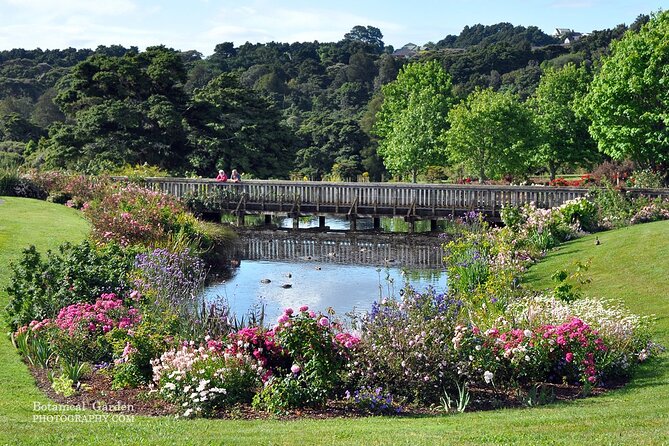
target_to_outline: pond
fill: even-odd
[[[327,221],[327,225],[335,232],[291,231],[246,231],[241,233],[239,249],[230,277],[209,286],[205,291],[205,296],[209,301],[224,299],[237,318],[263,306],[267,323],[271,324],[286,307],[297,308],[305,304],[315,311],[326,313],[330,308],[340,317],[350,312],[363,313],[371,308],[373,302],[386,297],[398,297],[406,282],[419,291],[431,285],[440,290],[446,290],[446,278],[442,263],[441,239],[434,235],[408,234],[336,232],[349,223],[344,220]],[[286,219],[277,227],[292,227],[292,220]],[[300,221],[300,228],[312,227],[313,223]]]

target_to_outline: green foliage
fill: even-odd
[[[525,176],[530,165],[530,150],[534,145],[535,129],[530,111],[511,94],[495,92],[491,89],[475,91],[463,102],[454,107],[450,112],[448,118],[452,127],[446,132],[445,138],[453,161],[463,163],[471,174],[478,175],[480,183],[489,178],[500,178],[504,176]]]
[[[36,332],[26,327],[12,334],[12,340],[14,345],[22,356],[27,359],[29,363],[35,367],[47,368],[51,365],[51,361],[55,353],[53,347],[44,336],[41,336]]]
[[[534,113],[534,121],[540,134],[536,154],[536,161],[547,168],[550,174],[550,180],[554,179],[558,169],[566,167],[571,168],[579,166],[586,167],[596,159],[596,147],[588,132],[588,118],[576,115],[574,103],[586,92],[591,76],[585,67],[579,67],[570,63],[559,69],[549,68],[545,69],[538,86],[533,96],[529,101],[529,105]]]
[[[76,302],[94,302],[102,293],[129,291],[128,276],[134,260],[134,254],[123,251],[117,244],[110,244],[101,248],[96,247],[89,241],[84,241],[77,245],[66,243],[60,246],[57,252],[47,251],[45,258],[32,246],[24,250],[20,260],[10,265],[13,277],[11,283],[6,289],[11,299],[7,309],[7,319],[10,326],[14,329],[35,320],[54,317],[61,308]]]
[[[148,381],[146,375],[135,362],[124,362],[119,364],[114,365],[112,375],[113,373],[112,382],[112,389],[134,388],[146,383]]]
[[[74,384],[73,380],[68,377],[64,374],[62,374],[58,377],[55,377],[52,381],[51,387],[56,393],[65,397],[69,397],[75,394],[75,390],[72,384]]]
[[[60,356],[60,367],[63,375],[69,379],[75,384],[80,382],[82,378],[91,373],[91,368],[89,363],[77,360],[73,360],[63,356]]]
[[[604,59],[600,70],[596,74],[588,93],[584,98],[581,113],[591,118],[590,132],[598,144],[599,150],[617,160],[631,159],[643,167],[653,167],[669,162],[669,140],[666,127],[666,111],[669,106],[669,98],[666,94],[669,77],[666,67],[669,63],[669,48],[666,44],[666,37],[669,33],[669,10],[653,14],[649,22],[637,32],[627,32],[623,38],[611,45],[611,54]]]
[[[579,261],[574,262],[574,271],[572,272],[562,269],[555,271],[551,277],[551,278],[556,284],[553,290],[553,294],[556,299],[569,303],[582,297],[582,293],[579,288],[582,285],[590,282],[590,278],[584,278],[584,274],[589,268],[590,261],[584,263]]]
[[[414,63],[402,67],[396,81],[383,86],[384,101],[377,115],[374,131],[380,138],[378,152],[383,159],[387,169],[395,175],[408,176],[415,182],[417,174],[431,165],[445,164],[447,160],[446,152],[442,137],[448,126],[447,114],[454,102],[450,77],[437,61]]]

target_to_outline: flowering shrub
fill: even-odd
[[[98,200],[84,204],[83,209],[86,216],[91,220],[93,227],[93,237],[103,242],[115,241],[124,246],[139,244],[151,246],[166,240],[170,232],[174,234],[182,232],[189,236],[195,234],[195,218],[186,213],[185,208],[175,196],[153,191],[133,184],[124,185],[115,185],[114,189],[105,194]]]
[[[657,352],[658,347],[651,342],[649,318],[631,314],[620,306],[609,302],[605,303],[596,299],[583,298],[570,303],[543,296],[532,296],[524,300],[516,302],[509,310],[512,317],[526,321],[530,326],[553,325],[566,324],[574,318],[581,320],[595,331],[608,348],[604,362],[599,363],[603,377],[629,376],[636,364],[645,360]]]
[[[658,199],[639,209],[631,218],[630,223],[635,224],[650,222],[660,220],[665,220],[669,219],[669,199],[661,200]]]
[[[158,385],[160,395],[168,401],[178,404],[180,408],[180,416],[186,417],[211,415],[217,410],[236,404],[250,401],[260,381],[256,361],[251,357],[242,355],[236,356],[222,355],[215,342],[209,348],[202,346],[196,348],[191,344],[183,346],[179,349],[166,352],[158,359],[153,362],[154,380]]]
[[[451,343],[461,311],[462,303],[432,289],[420,294],[408,288],[400,300],[386,299],[374,304],[371,311],[359,321],[360,341],[353,352],[351,361],[347,364],[347,380],[352,387],[382,387],[393,394],[414,401],[429,403],[437,402],[444,389],[453,385],[457,375],[460,358]]]
[[[296,312],[290,308],[286,308],[273,328],[274,340],[281,349],[281,355],[287,360],[280,363],[271,370],[272,377],[266,381],[263,389],[254,399],[254,406],[273,412],[280,412],[293,407],[318,406],[323,404],[341,382],[343,367],[351,352],[359,343],[359,339],[349,333],[339,333],[341,326],[327,317],[316,313],[303,306]]]
[[[62,308],[55,318],[38,321],[33,321],[27,326],[34,331],[45,337],[59,356],[70,361],[89,361],[98,362],[111,360],[113,351],[108,335],[115,329],[127,332],[139,323],[141,316],[136,308],[125,305],[122,299],[113,293],[103,294],[93,303],[78,303]]]
[[[11,265],[12,279],[7,291],[11,299],[7,309],[8,322],[13,330],[32,321],[55,317],[61,308],[77,302],[94,302],[101,294],[110,293],[121,295],[131,292],[127,277],[131,269],[134,253],[123,251],[118,245],[112,244],[102,247],[97,247],[87,240],[77,245],[66,243],[60,246],[57,253],[47,252],[45,258],[33,247],[25,249],[19,262]]]
[[[472,350],[474,370],[480,372],[484,369],[495,377],[495,383],[502,386],[514,383],[551,382],[588,382],[593,384],[603,377],[598,367],[606,361],[608,348],[598,333],[578,318],[574,317],[568,322],[557,325],[541,325],[534,330],[518,328],[510,328],[509,324],[483,332],[472,330],[475,339],[468,340],[481,348]],[[486,381],[485,370],[480,376]],[[490,374],[488,380],[493,380]]]

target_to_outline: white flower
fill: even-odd
[[[483,373],[484,381],[487,383],[485,384],[489,384],[493,381],[494,375],[493,373],[487,370]]]
[[[531,330],[527,329],[523,331],[523,333],[525,337],[529,337],[528,338],[532,336],[532,334],[533,334]]]

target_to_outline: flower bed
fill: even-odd
[[[269,327],[258,317],[243,322],[228,313],[224,305],[206,303],[198,296],[207,270],[177,234],[189,236],[196,226],[177,201],[128,185],[110,188],[82,206],[94,223],[94,238],[104,246],[82,246],[83,254],[70,262],[51,257],[46,264],[32,251],[16,270],[9,315],[16,347],[33,366],[47,371],[52,389],[66,398],[83,398],[102,389],[88,387],[107,383],[112,389],[144,388],[147,398],[162,402],[179,417],[212,416],[241,412],[282,414],[336,407],[335,413],[382,414],[465,411],[468,407],[487,408],[535,403],[551,392],[589,393],[592,388],[614,385],[632,374],[637,364],[654,356],[659,348],[650,340],[648,320],[631,315],[618,306],[580,297],[567,273],[557,275],[560,281],[556,289],[537,296],[522,289],[519,280],[528,265],[552,247],[601,225],[601,208],[594,202],[580,198],[548,211],[531,206],[504,210],[505,228],[490,228],[478,215],[469,216],[457,240],[446,244],[449,290],[403,288],[401,296],[387,296],[375,304],[366,315],[346,321],[302,307],[296,310],[289,308]],[[116,271],[114,289],[103,289],[91,280],[91,268],[53,268],[54,263],[81,264],[103,262],[99,271]],[[654,202],[640,208],[638,221],[663,216],[664,203]],[[108,257],[96,250],[112,250]]]

